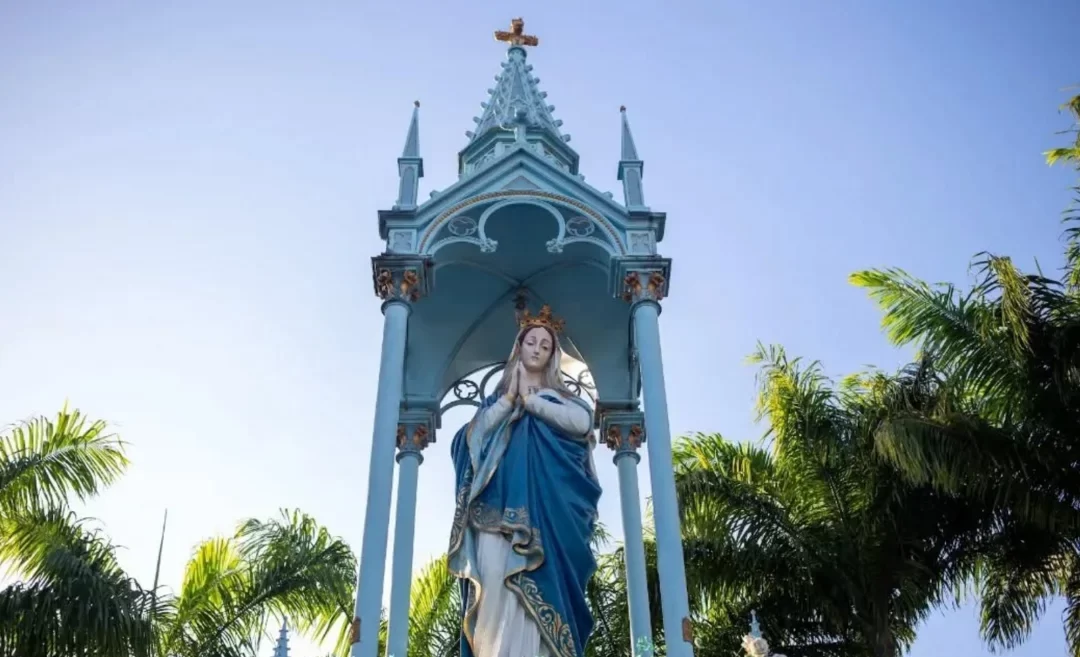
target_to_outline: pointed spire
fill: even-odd
[[[287,617],[283,619],[283,623],[279,633],[279,637],[275,649],[273,657],[289,657]]]
[[[399,195],[394,209],[414,209],[417,205],[419,179],[423,177],[423,162],[419,150],[419,101],[414,101],[414,107],[402,155],[398,160],[399,176]]]
[[[626,107],[621,105],[620,110],[622,122],[621,149],[621,161],[640,161],[630,128],[626,112]]]
[[[624,200],[627,208],[633,210],[647,210],[644,201],[642,185],[643,171],[643,162],[638,154],[630,128],[625,106],[620,106],[621,120],[621,153],[617,173],[617,179],[623,182]]]
[[[414,102],[414,109],[412,115],[402,156],[404,158],[420,158],[419,147],[419,139],[418,114],[420,104],[418,100]]]
[[[484,111],[478,119],[474,119],[476,125],[469,142],[475,142],[494,129],[506,129],[521,121],[530,127],[547,131],[558,140],[569,141],[559,130],[562,121],[556,121],[552,115],[555,105],[548,105],[545,100],[547,93],[539,89],[540,78],[531,76],[533,67],[526,63],[527,52],[521,45],[511,45],[507,53],[507,61],[502,63],[502,72],[495,77],[496,86],[488,90],[489,98],[480,105]]]
[[[540,78],[532,76],[533,66],[527,63],[526,46],[536,46],[539,42],[537,38],[524,33],[524,22],[520,19],[513,19],[510,31],[495,33],[497,40],[509,43],[505,61],[501,65],[502,71],[494,77],[496,84],[488,90],[488,99],[481,103],[482,113],[473,119],[476,127],[466,133],[469,143],[460,154],[460,167],[462,175],[478,170],[494,159],[521,148],[533,151],[558,168],[576,176],[578,156],[567,144],[571,136],[560,131],[561,121],[552,117],[556,107],[546,102],[547,93],[539,89]]]

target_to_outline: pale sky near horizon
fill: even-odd
[[[845,278],[860,267],[900,266],[928,280],[966,283],[970,256],[987,249],[1050,269],[1060,265],[1060,218],[1074,174],[1045,166],[1041,152],[1063,143],[1065,87],[1080,82],[1080,4],[1075,2],[875,1],[793,2],[474,2],[466,12],[447,3],[123,2],[2,2],[0,6],[0,302],[0,424],[56,410],[66,399],[93,417],[108,419],[131,445],[132,468],[120,483],[85,508],[123,548],[122,563],[146,585],[152,578],[162,512],[170,510],[162,577],[175,586],[193,545],[249,516],[267,517],[283,506],[304,509],[360,551],[381,321],[370,283],[370,257],[381,250],[375,213],[395,200],[398,157],[414,99],[421,99],[422,198],[456,180],[455,157],[505,53],[490,35],[520,14],[542,43],[529,56],[592,185],[616,193],[620,103],[626,105],[645,169],[646,201],[669,216],[661,253],[674,258],[673,288],[661,319],[672,432],[707,431],[753,441],[754,371],[743,363],[757,341],[782,344],[839,376],[870,364],[892,369],[910,355],[887,345],[873,304]],[[447,444],[466,414],[448,417],[421,470],[416,568],[445,549],[453,485]],[[916,657],[985,655],[973,606],[931,615],[910,654]],[[1058,604],[1052,605],[1017,657],[1066,655]],[[601,519],[620,534],[616,480],[608,453],[597,452],[604,492]],[[297,639],[292,657],[315,657],[315,648]]]

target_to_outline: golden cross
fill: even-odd
[[[522,18],[516,18],[511,21],[510,31],[494,31],[495,40],[500,41],[507,42],[513,45],[519,46],[523,45],[528,46],[538,46],[538,38],[534,36],[524,34],[524,22]]]

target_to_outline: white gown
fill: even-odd
[[[503,535],[480,531],[477,540],[477,557],[481,590],[473,636],[474,657],[551,657],[552,653],[541,640],[539,628],[520,603],[516,595],[505,586],[504,577],[511,552],[511,542]],[[554,404],[538,396],[545,393],[555,396],[559,394],[549,389],[543,389],[527,399],[526,411],[533,413],[545,421],[572,435],[583,435],[591,432],[592,420],[587,410],[576,404]],[[487,410],[478,422],[490,427],[505,418],[513,407],[501,398]],[[590,450],[590,466],[595,478],[595,468]]]

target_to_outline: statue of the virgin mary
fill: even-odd
[[[472,420],[457,433],[451,446],[456,471],[457,500],[448,556],[449,568],[462,582],[462,657],[581,657],[594,624],[585,597],[585,586],[597,566],[589,543],[597,518],[597,505],[601,492],[593,462],[592,413],[588,405],[566,387],[561,376],[560,322],[546,305],[534,316],[525,311],[511,352],[496,391],[482,403]]]

